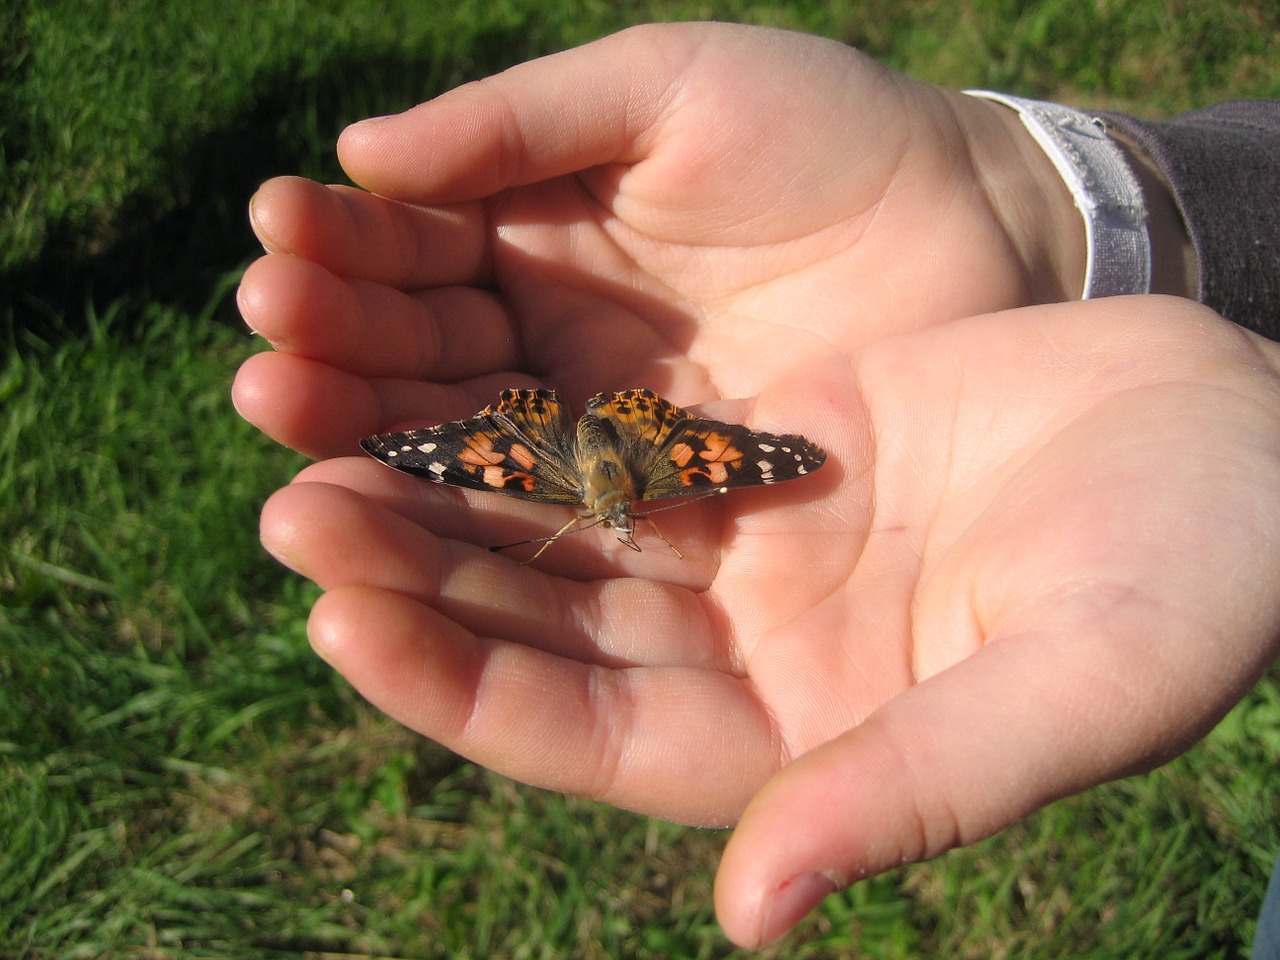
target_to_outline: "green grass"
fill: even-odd
[[[645,19],[715,17],[793,27],[844,39],[922,78],[1162,114],[1228,96],[1280,96],[1277,16],[1270,4],[865,1],[772,3],[306,0],[194,5],[165,0],[29,0],[0,12],[0,291],[6,351],[0,367],[0,648],[0,957],[723,957],[735,955],[716,929],[708,896],[722,834],[688,830],[522,787],[480,770],[375,714],[309,652],[303,624],[314,591],[267,560],[256,540],[257,505],[300,464],[239,421],[226,398],[234,366],[256,347],[235,323],[229,290],[253,249],[243,205],[258,180],[285,171],[336,179],[331,142],[348,119],[399,109],[457,82]],[[832,901],[770,957],[839,957],[1236,957],[1244,950],[1280,831],[1274,773],[1280,757],[1280,683],[1264,681],[1201,746],[1166,768],[1065,801],[987,843],[863,883]]]

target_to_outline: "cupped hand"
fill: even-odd
[[[814,476],[765,490],[742,491],[661,515],[662,531],[688,558],[680,561],[654,537],[637,556],[600,531],[560,541],[531,568],[476,547],[509,539],[514,527],[559,527],[557,511],[415,481],[367,459],[337,458],[311,467],[267,504],[261,530],[271,552],[326,589],[309,622],[314,645],[371,701],[415,730],[512,777],[681,821],[738,825],[717,876],[717,911],[730,937],[754,945],[781,935],[826,893],[873,873],[984,837],[1059,796],[1160,763],[1202,736],[1275,656],[1280,600],[1280,382],[1278,350],[1185,300],[1149,296],[1046,306],[970,318],[886,339],[779,381],[739,413],[754,427],[802,432],[829,449],[829,463]]]
[[[771,940],[837,885],[983,837],[1062,794],[1160,762],[1202,735],[1275,655],[1280,431],[1276,350],[1188,302],[1151,296],[973,314],[1071,297],[1083,264],[1080,223],[1059,180],[1007,110],[908,81],[831,42],[750,28],[688,25],[638,29],[459,89],[404,114],[349,128],[339,154],[361,190],[275,180],[254,198],[253,225],[270,253],[247,272],[239,299],[248,322],[277,348],[243,366],[233,394],[241,413],[278,441],[322,458],[265,506],[262,538],[279,558],[326,588],[310,619],[314,645],[375,704],[424,734],[512,777],[686,822],[738,825],[717,877],[717,910],[728,934],[744,945]],[[802,433],[829,449],[829,464],[809,479],[694,504],[655,518],[684,561],[641,527],[638,556],[598,530],[560,541],[531,568],[482,548],[555,530],[566,518],[555,509],[444,489],[347,455],[363,434],[472,415],[506,386],[554,385],[574,407],[596,391],[646,386],[682,404],[722,398],[706,412],[775,432]]]
[[[1083,276],[1083,227],[1063,183],[1011,110],[906,79],[839,43],[785,32],[729,25],[681,24],[641,27],[464,86],[400,115],[354,124],[340,138],[339,158],[363,191],[283,178],[266,184],[253,201],[252,221],[269,254],[248,270],[239,298],[246,320],[279,351],[247,364],[235,394],[241,411],[270,435],[316,457],[352,452],[355,437],[415,418],[451,419],[471,414],[507,386],[544,381],[580,398],[602,390],[649,386],[680,399],[761,394],[781,375],[885,336],[989,310],[1072,298]]]

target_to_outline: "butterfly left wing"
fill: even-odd
[[[496,492],[522,499],[543,502],[581,504],[582,488],[572,461],[572,432],[568,418],[555,392],[543,389],[503,390],[497,405],[487,407],[472,418],[424,429],[378,435],[361,440],[361,447],[377,459],[397,469],[447,485]]]
[[[594,397],[588,404],[588,414],[613,421],[624,454],[636,479],[637,500],[659,500],[725,488],[773,484],[803,476],[820,468],[826,459],[825,451],[803,437],[753,431],[741,425],[694,417],[648,390],[641,389]]]
[[[651,500],[671,498],[721,487],[730,488],[771,484],[794,479],[816,471],[825,463],[826,452],[802,436],[782,435],[753,431],[743,426],[705,419],[685,421],[673,431],[653,460],[640,499]]]

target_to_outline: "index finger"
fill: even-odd
[[[404,291],[447,285],[485,285],[489,283],[488,231],[484,212],[478,203],[427,208],[415,206],[340,185],[327,186],[298,177],[279,177],[264,183],[250,201],[250,221],[256,235],[268,253],[284,253],[314,262],[342,278],[367,280]]]

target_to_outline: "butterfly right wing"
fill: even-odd
[[[379,460],[399,470],[440,483],[463,488],[496,492],[526,500],[554,503],[582,504],[582,485],[574,465],[572,424],[554,391],[541,389],[504,390],[497,405],[488,407],[472,418],[423,429],[376,435],[360,441],[363,449]]]

